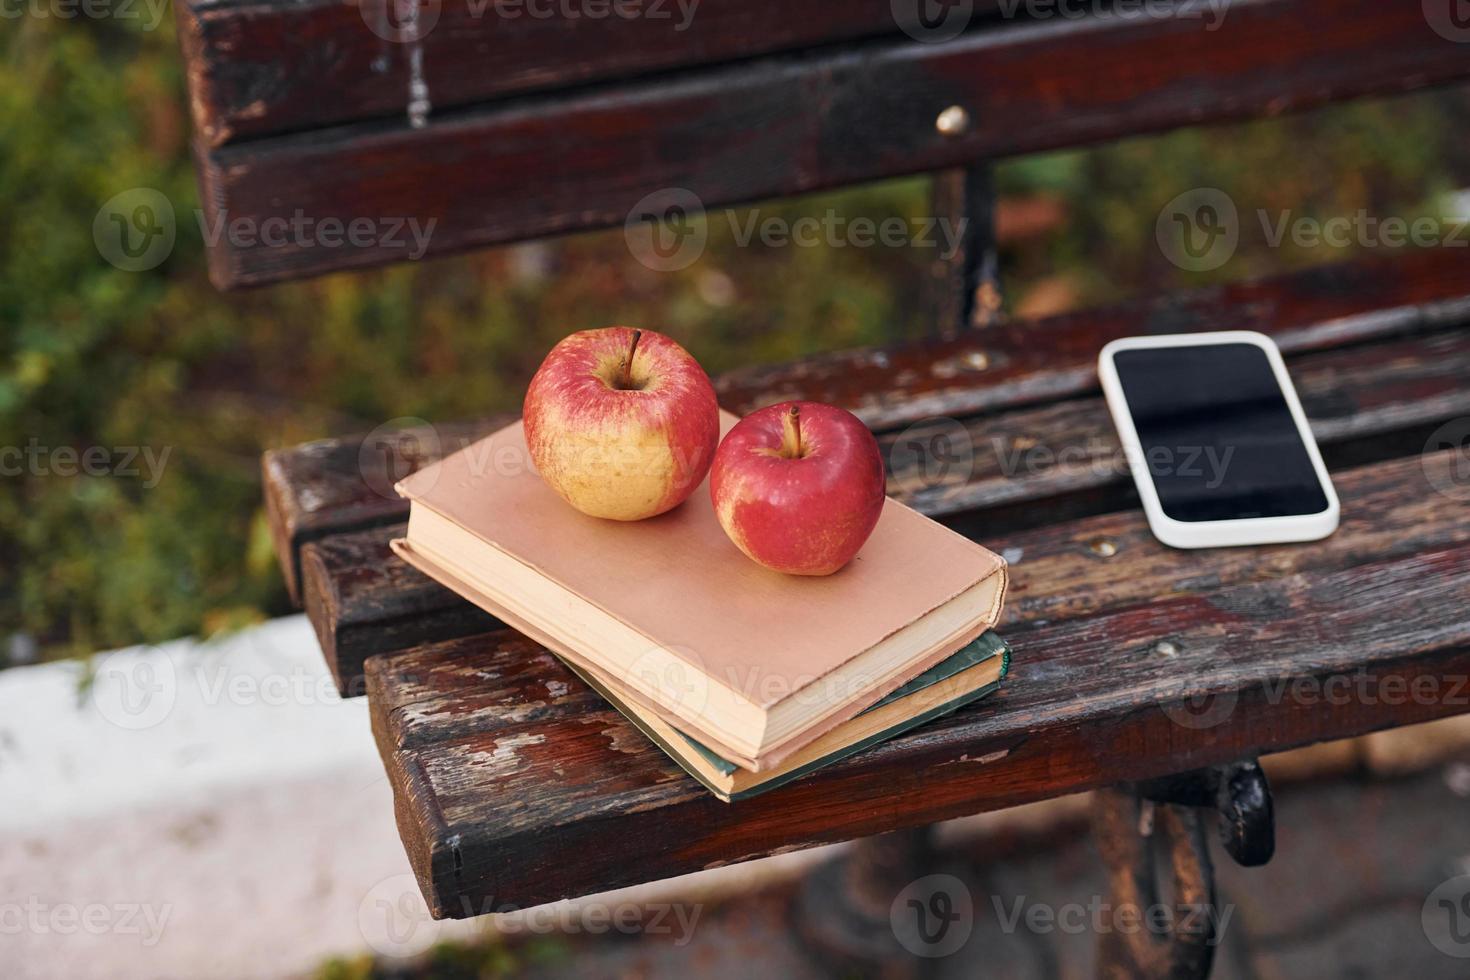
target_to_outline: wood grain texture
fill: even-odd
[[[1128,780],[1145,778],[1470,710],[1470,515],[1461,502],[1433,491],[1425,474],[1447,475],[1451,453],[1358,470],[1342,478],[1345,525],[1326,545],[1172,554],[1148,537],[1142,516],[1118,513],[995,542],[1023,553],[1015,568],[1017,596],[1003,630],[1017,653],[1011,680],[991,699],[762,797],[727,806],[709,796],[550,658],[513,634],[501,633],[445,643],[367,662],[373,725],[399,801],[400,828],[434,914],[454,917],[537,903]],[[1104,535],[1122,543],[1115,557],[1103,560],[1084,545]]]
[[[1187,332],[1249,327],[1272,335],[1288,354],[1435,330],[1470,320],[1470,264],[1457,249],[1435,249],[1388,259],[1371,259],[1259,281],[1150,298],[1112,308],[995,327],[978,336],[957,341],[822,355],[791,364],[735,372],[714,379],[723,406],[739,414],[788,398],[806,398],[850,408],[875,430],[884,431],[939,417],[960,418],[1097,392],[1096,355],[1106,341],[1133,334]],[[506,424],[507,415],[473,422],[439,425],[432,439],[415,432],[366,447],[362,436],[323,440],[264,454],[263,481],[269,519],[288,590],[299,604],[301,548],[329,536],[403,521],[407,508],[390,490],[393,480]],[[944,496],[931,475],[912,481],[916,493]],[[1036,431],[1020,437],[1051,433],[1051,445],[1058,448],[1083,442],[1058,438],[1035,417]],[[979,446],[995,445],[982,431]],[[1308,405],[1315,416],[1324,406],[1319,402]],[[1087,429],[1096,431],[1101,415]]]
[[[457,110],[416,128],[405,121],[366,122],[215,147],[200,142],[196,154],[206,219],[297,220],[433,221],[428,255],[624,223],[639,201],[655,189],[686,188],[710,208],[1196,124],[1277,114],[1353,97],[1408,91],[1470,76],[1463,48],[1430,30],[1418,5],[1374,0],[1237,0],[1213,30],[1192,3],[1183,15],[1063,17],[972,31],[944,45],[883,40],[833,52],[804,53]],[[375,241],[327,247],[224,236],[209,252],[211,278],[224,289],[402,260],[408,252]],[[966,107],[974,124],[963,134],[945,136],[934,127],[939,112],[954,104]]]
[[[305,610],[319,640],[327,664],[342,697],[356,697],[364,694],[363,663],[368,656],[399,651],[408,647],[484,632],[504,625],[469,602],[444,602],[444,589],[393,554],[388,543],[392,538],[375,531],[329,537],[305,547],[302,558],[306,583]]]
[[[889,0],[807,0],[795,5],[777,0],[700,0],[689,17],[675,0],[643,0],[641,17],[597,16],[584,13],[597,5],[451,0],[429,0],[420,17],[437,17],[420,42],[424,81],[438,110],[510,96],[711,64],[898,32]],[[195,128],[208,145],[383,116],[405,116],[409,100],[411,45],[385,41],[370,29],[366,20],[384,9],[378,0],[351,3],[340,0],[183,0],[176,6],[185,47]],[[974,5],[978,13],[995,6],[995,0]]]
[[[402,520],[407,511],[406,503],[391,490],[396,481],[500,428],[519,417],[518,413],[481,419],[383,432],[310,442],[284,450],[267,451],[262,457],[262,481],[268,519],[286,586],[294,601],[300,602],[301,547],[326,536]]]

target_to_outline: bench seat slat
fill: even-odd
[[[1195,2],[1145,16],[1108,14],[974,30],[949,43],[879,42],[833,53],[807,53],[455,111],[415,128],[406,120],[370,122],[195,149],[207,222],[369,218],[435,222],[425,254],[432,255],[586,229],[621,226],[641,199],[657,188],[685,188],[712,208],[1198,124],[1279,114],[1355,97],[1409,91],[1470,76],[1462,46],[1430,30],[1419,4],[1361,0],[1236,0],[1213,30]],[[394,249],[354,239],[334,248],[275,247],[263,240],[225,235],[209,251],[211,279],[225,289],[402,260],[411,242]],[[935,118],[953,103],[966,107],[974,125],[957,136],[938,133]]]
[[[751,369],[716,379],[722,405],[738,414],[789,397],[799,396],[848,407],[876,430],[895,429],[932,416],[959,417],[1096,392],[1095,354],[1107,340],[1139,333],[1191,332],[1248,327],[1273,335],[1288,354],[1428,330],[1470,320],[1470,269],[1459,249],[1432,249],[1392,258],[1367,259],[1258,281],[1149,298],[1117,307],[1016,324],[952,342],[869,350],[852,355],[825,355],[782,366]],[[408,437],[396,439],[390,453],[362,452],[362,438],[329,439],[267,453],[263,461],[264,492],[271,526],[288,591],[299,604],[301,548],[332,535],[402,522],[406,503],[386,492],[393,482],[379,468],[388,457],[408,459]],[[450,452],[502,426],[511,415],[437,426],[437,448]],[[420,440],[414,460],[422,465],[439,455]],[[978,355],[985,357],[986,370],[970,370]]]
[[[1444,478],[1454,459],[1447,453],[1359,470],[1343,478],[1345,522],[1330,551],[1285,546],[1249,552],[1213,551],[1192,555],[1184,587],[1074,617],[1037,615],[1027,599],[1077,591],[1076,551],[1021,559],[1015,569],[1018,617],[1001,627],[1017,652],[1012,682],[995,697],[765,796],[726,806],[711,797],[570,676],[505,633],[462,640],[368,661],[368,683],[374,729],[398,798],[398,823],[434,914],[456,917],[541,902],[961,815],[1470,710],[1470,553],[1463,502],[1431,490],[1428,475]],[[1128,542],[1111,561],[1097,563],[1089,587],[1183,572],[1147,534],[1141,515],[1115,514],[996,542],[1008,548],[1069,534],[1075,547],[1104,530]],[[1422,509],[1386,538],[1367,511],[1373,504],[1414,499]],[[1186,704],[1196,694],[1222,697],[1211,724],[1202,724]],[[1326,677],[1373,690],[1373,697],[1330,698]],[[1164,638],[1176,644],[1171,656],[1155,649]],[[1433,687],[1415,697],[1413,682]]]

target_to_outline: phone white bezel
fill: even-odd
[[[1099,354],[1099,373],[1103,390],[1153,533],[1162,543],[1176,548],[1191,549],[1315,541],[1327,537],[1337,529],[1340,517],[1340,503],[1278,347],[1270,337],[1254,331],[1222,331],[1205,333],[1126,338],[1108,343]],[[1165,515],[1154,483],[1143,462],[1143,449],[1126,400],[1113,357],[1122,351],[1201,346],[1248,343],[1265,351],[1328,502],[1328,508],[1317,514],[1204,522],[1182,522]]]

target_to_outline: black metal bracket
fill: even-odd
[[[1225,849],[1241,866],[1254,867],[1266,864],[1274,854],[1274,811],[1270,789],[1265,774],[1255,759],[1192,771],[1134,784],[1139,797],[1153,802],[1217,811],[1220,819],[1220,838]]]

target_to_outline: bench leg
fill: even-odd
[[[1213,811],[1219,816],[1222,842],[1228,854],[1244,866],[1266,864],[1274,851],[1274,817],[1269,787],[1258,764],[1252,760],[1098,791],[1094,806],[1094,829],[1098,847],[1109,870],[1111,895],[1098,946],[1098,976],[1114,980],[1145,977],[1178,980],[1208,977],[1219,940],[1213,871],[1204,824]],[[1160,899],[1158,881],[1165,874],[1172,880],[1171,896]],[[1167,867],[1155,867],[1159,857],[1163,857]]]

